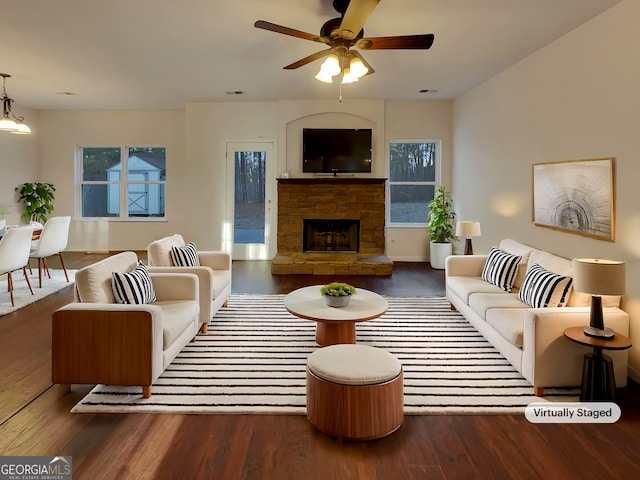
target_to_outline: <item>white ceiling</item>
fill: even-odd
[[[14,109],[19,112],[20,107],[40,109],[140,109],[180,108],[189,102],[224,101],[269,101],[281,99],[331,99],[339,97],[339,84],[324,84],[314,79],[320,60],[292,71],[281,68],[326,47],[322,44],[258,29],[252,25],[259,19],[318,35],[324,21],[339,16],[329,0],[28,0],[2,2],[2,39],[0,43],[0,72],[13,75],[7,82],[7,92],[15,101]],[[435,41],[430,50],[390,50],[360,51],[377,72],[343,88],[343,97],[394,100],[453,99],[614,5],[620,0],[382,0],[365,25],[365,37],[434,33]],[[243,91],[244,95],[230,96],[227,91]],[[419,93],[419,89],[434,89],[436,93]]]

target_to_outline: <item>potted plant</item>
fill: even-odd
[[[52,212],[54,208],[53,206],[55,187],[49,183],[24,183],[15,188],[18,195],[18,201],[24,205],[24,211],[21,218],[27,222],[31,222],[29,221],[44,223],[46,222],[46,215]]]
[[[346,283],[337,282],[333,282],[321,287],[320,291],[329,307],[344,307],[348,305],[352,295],[356,294],[356,288]]]
[[[428,203],[429,211],[427,217],[427,222],[429,227],[430,241],[430,262],[433,269],[444,269],[446,257],[452,254],[452,242],[456,239],[454,227],[455,218],[456,214],[453,210],[453,202],[450,193],[446,190],[444,186],[440,186],[435,193],[434,198]]]

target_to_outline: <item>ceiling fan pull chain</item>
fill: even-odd
[[[340,83],[339,86],[339,103],[342,103],[342,83]]]

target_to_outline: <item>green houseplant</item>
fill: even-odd
[[[320,291],[329,307],[343,307],[348,305],[352,295],[356,294],[356,288],[346,283],[338,282],[333,282],[321,287]]]
[[[49,183],[39,183],[24,183],[15,188],[18,197],[18,201],[24,205],[24,211],[21,218],[27,222],[34,221],[45,223],[47,219],[46,216],[54,210],[53,206],[55,187]]]
[[[432,268],[440,269],[444,269],[446,257],[452,254],[452,242],[456,240],[455,231],[455,219],[456,215],[453,209],[453,201],[451,196],[444,186],[440,186],[436,191],[434,197],[428,204],[429,211],[427,217],[427,222],[429,227],[430,243],[430,261]]]

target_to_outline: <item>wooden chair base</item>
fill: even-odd
[[[307,394],[307,416],[312,425],[324,433],[341,439],[355,441],[372,440],[384,437],[392,433],[400,427],[404,418],[403,371],[396,377],[384,383],[368,385],[349,385],[334,383],[321,379],[307,368]]]

